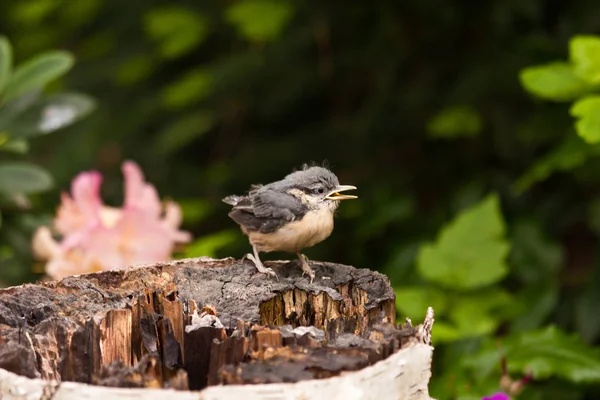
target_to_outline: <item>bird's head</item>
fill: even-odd
[[[309,207],[314,209],[326,207],[333,211],[338,207],[341,200],[356,199],[358,196],[342,194],[342,192],[358,189],[354,186],[348,185],[340,185],[337,176],[326,168],[314,166],[309,168],[291,173],[284,179],[289,187],[288,193],[300,199],[302,203]]]

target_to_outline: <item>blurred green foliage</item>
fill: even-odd
[[[73,55],[64,51],[47,51],[37,55],[20,64],[13,66],[13,48],[7,37],[0,35],[0,149],[3,153],[0,157],[0,207],[4,217],[0,232],[0,276],[5,278],[8,282],[17,282],[30,274],[31,256],[28,244],[33,230],[44,220],[34,212],[29,196],[52,189],[53,179],[51,173],[44,168],[26,161],[19,160],[29,149],[28,140],[37,136],[45,135],[72,124],[86,115],[94,108],[94,101],[88,96],[76,93],[58,92],[42,97],[41,93],[48,84],[65,74],[73,65]]]
[[[311,3],[280,0],[237,0],[221,3],[148,1],[136,2],[28,0],[0,3],[0,32],[8,37],[0,42],[0,88],[3,94],[0,112],[0,141],[1,183],[2,207],[0,278],[5,285],[36,279],[28,246],[32,230],[53,215],[61,192],[80,170],[96,168],[106,176],[103,197],[118,205],[121,197],[120,162],[126,158],[137,161],[160,192],[183,204],[184,226],[198,238],[181,255],[241,256],[248,251],[248,243],[229,219],[221,197],[279,178],[305,162],[327,160],[343,183],[358,185],[360,199],[341,206],[333,236],[307,253],[309,257],[377,269],[387,274],[397,291],[398,316],[421,320],[428,305],[435,306],[433,397],[440,399],[475,399],[498,390],[503,355],[514,379],[531,372],[535,381],[527,385],[521,399],[594,399],[599,397],[600,261],[597,250],[600,231],[600,37],[599,1],[560,2],[532,0],[467,3],[440,0],[344,4]],[[97,98],[98,109],[84,120],[46,136],[40,126],[64,127],[54,119],[40,125],[40,110],[55,103],[84,116],[94,103],[73,89]],[[35,97],[41,87],[47,87],[43,101]]]

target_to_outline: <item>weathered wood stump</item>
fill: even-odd
[[[326,398],[429,399],[427,388],[432,354],[429,338],[434,315],[430,309],[424,324],[413,327],[409,321],[402,327],[395,324],[395,296],[386,277],[376,272],[331,263],[311,262],[318,278],[311,285],[296,261],[267,263],[279,275],[279,282],[261,275],[249,264],[229,258],[220,260],[200,258],[72,277],[60,281],[26,285],[0,290],[0,398],[69,398],[75,396],[123,398],[185,396],[196,399],[236,398],[242,395],[247,399],[304,398]]]

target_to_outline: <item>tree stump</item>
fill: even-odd
[[[428,390],[432,353],[430,335],[434,313],[430,308],[423,324],[414,328],[408,319],[403,327],[395,324],[395,296],[385,276],[369,270],[322,262],[311,262],[318,278],[311,284],[303,275],[298,261],[266,263],[278,273],[279,282],[259,274],[251,264],[229,258],[219,260],[199,258],[71,277],[58,281],[29,284],[0,290],[0,399],[65,399],[74,397],[103,398],[162,398],[218,399],[243,397],[249,399],[322,398],[335,399],[429,399]]]

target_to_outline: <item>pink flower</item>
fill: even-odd
[[[504,393],[498,392],[500,393],[496,393],[491,396],[488,396],[481,399],[483,400],[510,400],[510,397]]]
[[[124,268],[132,265],[169,260],[176,243],[185,243],[191,240],[190,233],[178,230],[181,220],[181,209],[175,202],[166,202],[163,208],[155,188],[144,181],[143,173],[134,162],[125,162],[122,168],[125,179],[125,200],[122,208],[114,208],[103,205],[100,195],[102,177],[99,172],[93,171],[80,173],[72,182],[71,193],[63,193],[54,223],[54,231],[62,236],[61,242],[56,241],[48,227],[41,227],[36,231],[32,243],[34,254],[39,258],[48,261],[45,268],[48,275],[57,280],[70,275]]]

